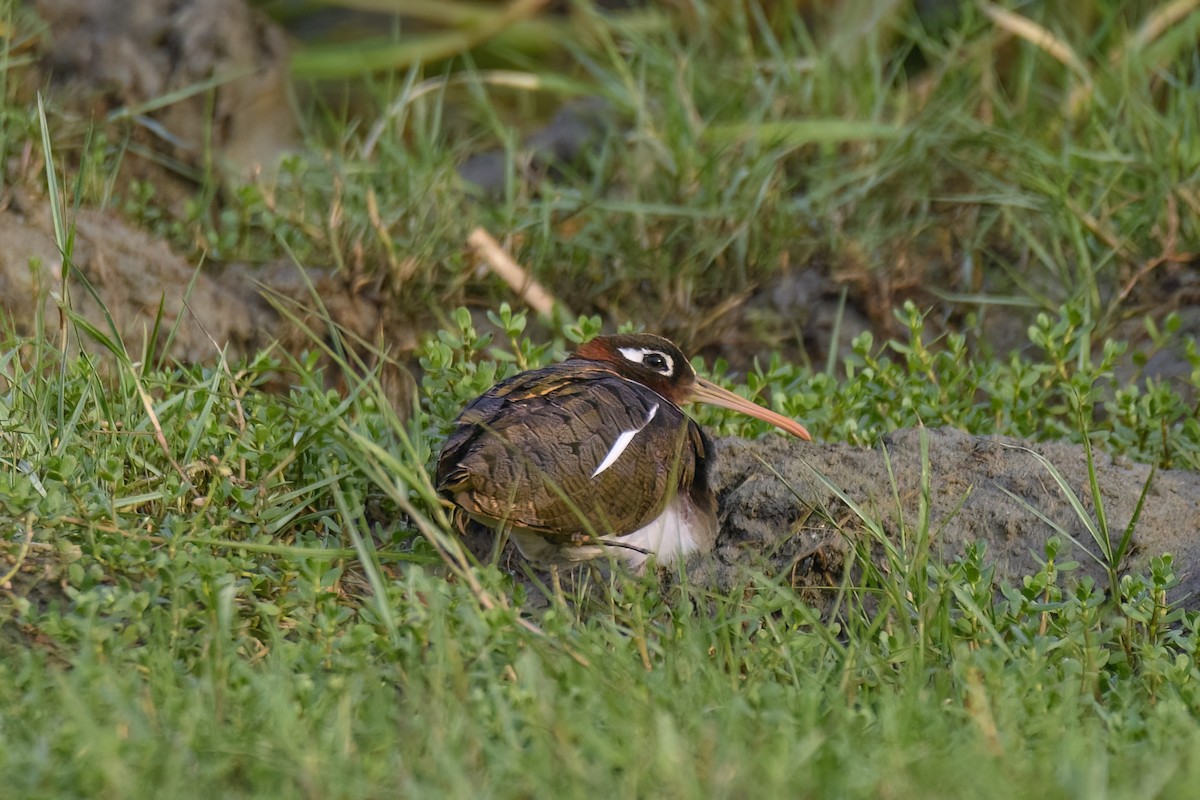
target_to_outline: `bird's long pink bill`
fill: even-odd
[[[705,379],[697,377],[689,398],[692,402],[699,402],[733,410],[770,423],[783,430],[806,441],[811,440],[810,434],[803,426],[791,419],[739,396]]]

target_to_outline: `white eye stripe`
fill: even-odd
[[[619,347],[618,351],[629,361],[645,365],[649,368],[664,375],[669,376],[674,375],[674,363],[671,356],[659,350],[649,348],[627,347]],[[647,363],[648,359],[655,363]]]
[[[654,404],[650,408],[646,418],[640,427],[621,433],[603,460],[592,473],[591,478],[595,477],[614,464],[627,448],[637,434],[641,432],[654,418],[659,408],[658,404]]]

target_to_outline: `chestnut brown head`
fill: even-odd
[[[603,363],[621,376],[645,385],[678,406],[688,402],[699,402],[730,409],[767,422],[804,440],[810,440],[811,436],[803,426],[790,419],[758,405],[698,376],[681,350],[666,338],[650,334],[621,334],[598,337],[581,346],[571,358]]]

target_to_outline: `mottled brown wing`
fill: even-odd
[[[705,458],[703,433],[678,407],[651,390],[603,368],[570,363],[524,373],[489,390],[464,410],[443,448],[437,468],[438,489],[476,519],[491,524],[501,523],[564,539],[580,534],[624,535],[643,527],[660,514],[669,498],[683,485],[690,485],[699,459]],[[617,455],[613,450],[625,434],[624,446]]]

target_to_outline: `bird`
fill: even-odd
[[[761,419],[805,441],[812,438],[802,425],[698,376],[680,348],[665,338],[644,332],[593,337],[564,361],[520,373],[498,383],[464,407],[441,448],[435,471],[435,487],[453,506],[461,529],[472,521],[510,535],[527,561],[556,568],[612,554],[641,574],[652,555],[661,566],[714,547],[718,530],[716,498],[710,483],[714,451],[709,435],[681,409],[686,402],[699,402],[730,409]]]

